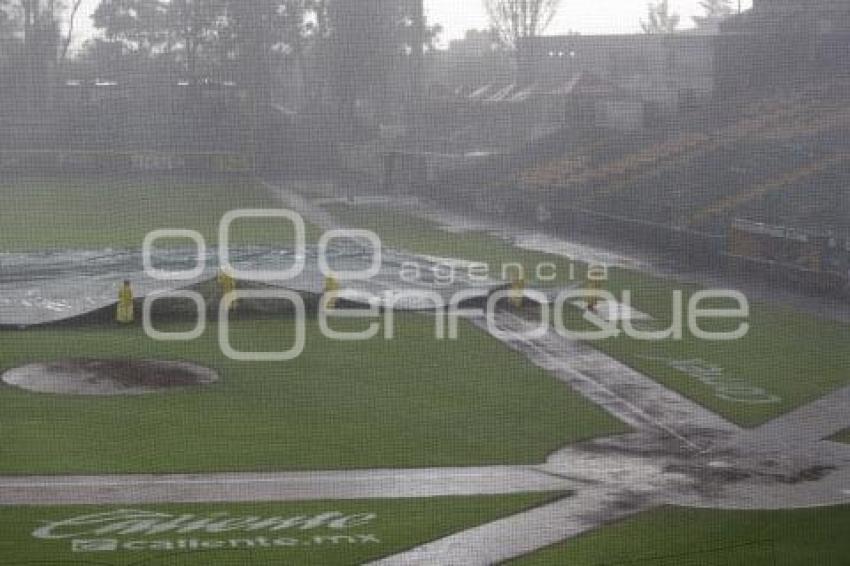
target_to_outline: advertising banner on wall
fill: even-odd
[[[35,171],[70,172],[128,171],[164,172],[173,171],[191,171],[217,173],[246,173],[252,171],[252,161],[248,155],[230,152],[190,153],[180,153],[145,151],[129,151],[123,152],[101,151],[25,151],[0,151],[0,171],[17,171],[22,172]]]

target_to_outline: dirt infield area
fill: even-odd
[[[5,384],[38,393],[93,396],[138,395],[212,384],[220,379],[215,372],[202,366],[184,362],[149,360],[115,359],[70,359],[43,363],[34,363],[7,371],[1,377]]]

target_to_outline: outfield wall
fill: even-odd
[[[95,151],[34,151],[0,151],[0,172],[62,172],[66,173],[89,172],[178,172],[183,171],[217,173],[251,173],[254,168],[250,156],[233,152],[190,152],[184,153],[141,151],[121,151],[117,152]]]
[[[610,239],[619,239],[672,254],[682,263],[702,268],[717,269],[743,277],[758,277],[777,285],[804,291],[850,297],[850,282],[846,274],[822,269],[812,269],[792,263],[738,255],[729,252],[727,236],[710,234],[684,229],[669,225],[597,213],[585,210],[564,208],[560,211],[568,220],[566,224],[557,223],[576,233],[589,232],[601,234]]]
[[[727,236],[694,231],[667,224],[614,215],[576,207],[569,202],[557,200],[545,202],[520,191],[498,192],[487,186],[477,185],[472,180],[462,185],[462,190],[448,190],[432,184],[427,196],[443,207],[465,210],[478,214],[486,214],[490,219],[505,218],[508,222],[523,224],[534,229],[542,229],[568,237],[591,234],[599,237],[615,246],[623,242],[674,256],[677,261],[696,268],[723,271],[746,277],[756,277],[778,286],[822,294],[828,294],[850,298],[850,279],[847,274],[829,269],[815,270],[791,263],[744,256],[729,252]]]

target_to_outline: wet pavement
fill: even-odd
[[[569,490],[578,483],[539,471],[531,466],[491,466],[487,467],[390,470],[312,471],[308,472],[268,473],[137,475],[46,477],[14,477],[0,478],[0,505],[39,505],[109,503],[125,504],[216,502],[259,502],[390,498],[417,498],[443,496],[488,495]]]
[[[599,524],[598,514],[604,515],[606,520],[622,519],[650,507],[650,501],[625,501],[618,490],[602,488],[584,489],[574,496],[458,533],[421,546],[409,551],[371,563],[376,566],[463,566],[496,564],[557,543],[593,528]]]

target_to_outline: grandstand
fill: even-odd
[[[843,187],[850,170],[848,139],[850,116],[840,97],[850,91],[850,83],[835,80],[805,91],[776,95],[743,105],[736,119],[717,127],[708,114],[667,137],[655,141],[639,135],[630,144],[619,141],[577,149],[554,159],[527,168],[520,174],[518,190],[560,198],[576,206],[653,222],[662,222],[723,235],[733,219],[744,216],[755,220],[806,228],[829,229],[841,235],[850,232],[850,202]],[[664,205],[674,208],[674,217],[665,216]]]
[[[731,99],[718,98],[709,107],[683,112],[665,126],[628,131],[598,123],[560,129],[474,165],[449,171],[432,183],[430,196],[448,204],[524,220],[531,226],[545,221],[549,229],[573,234],[584,230],[601,231],[607,236],[672,252],[687,260],[714,266],[751,261],[757,270],[771,272],[777,265],[796,273],[773,273],[772,279],[789,282],[800,278],[812,280],[817,288],[835,290],[847,287],[848,270],[843,257],[850,231],[850,116],[845,102],[850,94],[850,79],[832,77]],[[747,254],[731,248],[736,226],[749,221],[805,234],[819,242],[810,262]],[[811,276],[813,272],[830,272],[825,279]]]

